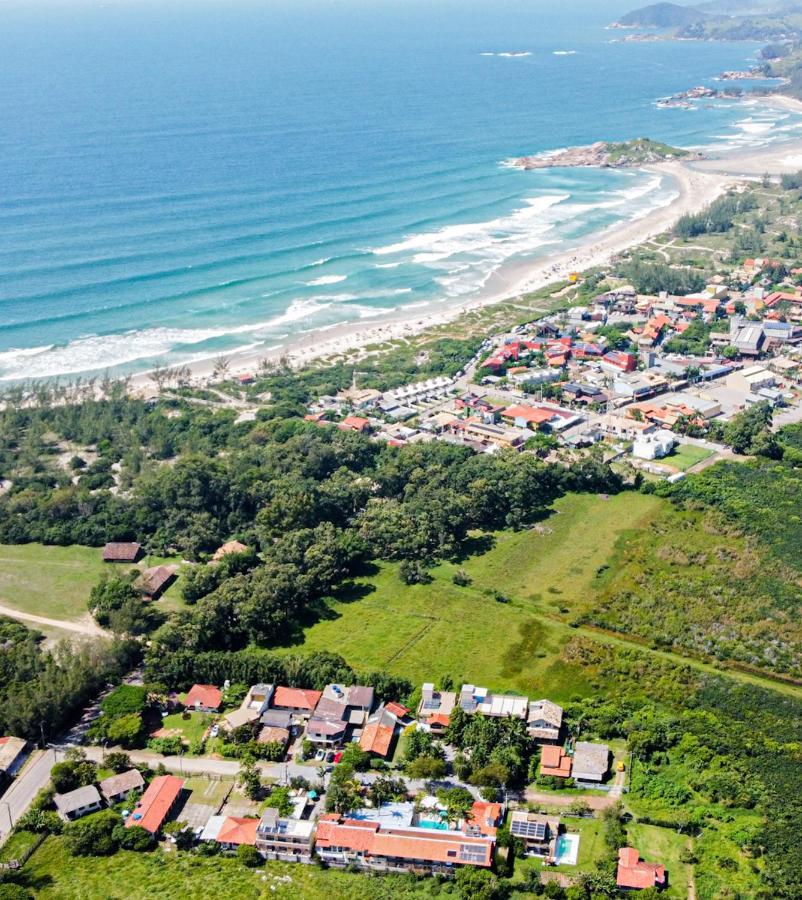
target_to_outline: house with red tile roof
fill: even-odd
[[[571,757],[566,754],[563,747],[552,745],[543,745],[541,750],[540,775],[550,777],[566,778],[571,775],[572,763]]]
[[[499,803],[483,801],[475,801],[463,825],[464,832],[469,835],[482,835],[486,837],[496,838],[497,830],[503,820],[503,805]]]
[[[185,707],[207,712],[214,712],[218,711],[222,703],[222,691],[216,687],[211,685],[195,684],[187,693],[184,702]]]
[[[637,849],[629,847],[624,847],[619,850],[619,857],[616,883],[619,888],[630,889],[663,888],[667,886],[667,876],[664,866],[648,863],[641,860]]]
[[[494,839],[483,836],[468,835],[462,832],[442,831],[416,827],[391,827],[379,822],[327,817],[319,819],[315,847],[318,856],[329,865],[339,867],[353,865],[364,870],[407,872],[452,876],[458,868],[469,865],[489,869],[493,860]]]
[[[338,427],[342,430],[363,433],[369,428],[369,420],[358,416],[349,415],[342,420]]]
[[[179,800],[184,784],[184,780],[173,775],[165,775],[155,777],[137,803],[133,811],[124,824],[128,827],[139,826],[155,835],[159,831]]]
[[[395,731],[395,723],[388,715],[386,718],[380,717],[373,721],[369,721],[365,727],[360,737],[359,744],[362,750],[385,759],[389,754]]]
[[[226,849],[235,849],[242,844],[256,846],[257,828],[259,824],[259,819],[227,816],[225,819],[215,840]]]
[[[275,709],[286,710],[297,715],[307,717],[311,716],[322,696],[322,691],[277,686],[270,707]]]
[[[550,421],[554,418],[554,412],[550,410],[538,407],[533,407],[525,405],[510,406],[503,412],[501,416],[503,420],[510,422],[516,427],[521,428],[532,428],[536,430]]]

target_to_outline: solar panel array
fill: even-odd
[[[517,820],[513,820],[511,824],[511,832],[514,836],[533,838],[539,840],[544,840],[546,836],[546,824],[542,822],[533,822]]]
[[[467,844],[460,844],[460,859],[469,862],[483,862],[486,857],[486,852],[485,848],[479,845]]]

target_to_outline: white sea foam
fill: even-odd
[[[312,287],[336,284],[347,280],[347,275],[329,275],[327,276],[321,276],[308,282],[305,282],[306,286]]]
[[[496,56],[504,58],[521,58],[528,57],[532,55],[531,51],[507,51],[497,53]]]
[[[332,260],[332,257],[325,257],[315,261],[310,264],[313,267],[324,265]]]
[[[393,263],[375,264],[374,268],[379,269],[394,269],[399,267],[403,263],[397,262],[391,262]]]
[[[575,50],[567,50],[569,51],[561,50],[555,50],[552,55],[559,56],[569,56],[576,55],[577,51]]]

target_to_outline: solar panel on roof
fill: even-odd
[[[440,705],[439,699],[431,699],[424,702],[424,709],[439,709]]]
[[[533,838],[539,840],[545,839],[546,833],[546,827],[545,823],[539,822],[530,822],[518,820],[514,820],[511,825],[511,833],[516,836]]]
[[[467,861],[482,862],[485,858],[485,852],[484,848],[476,845],[460,845],[460,858]]]

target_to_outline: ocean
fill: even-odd
[[[753,146],[802,133],[802,117],[756,104],[718,102],[688,109],[658,109],[655,100],[748,64],[759,47],[753,44],[623,43],[621,32],[604,29],[628,4],[583,1],[560,4],[498,0],[286,0],[181,3],[174,0],[39,5],[31,1],[0,7],[0,331],[0,381],[141,371],[259,347],[274,348],[295,337],[344,322],[374,320],[410,305],[436,309],[472,298],[504,267],[570,247],[582,237],[671,201],[673,183],[645,172],[581,170],[523,172],[504,165],[510,157],[592,142],[645,136],[684,146]]]

